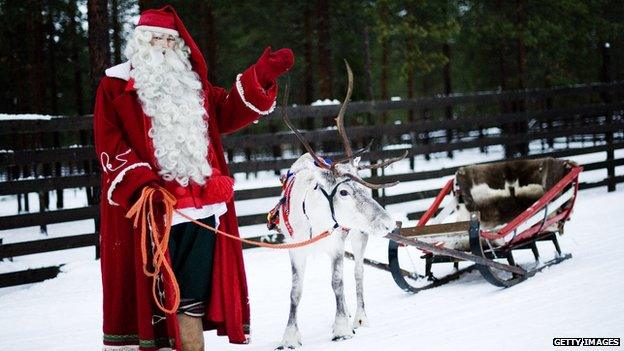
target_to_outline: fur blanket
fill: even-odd
[[[461,198],[469,211],[479,211],[482,226],[489,229],[508,222],[526,209],[557,183],[567,172],[570,162],[565,160],[559,160],[552,158],[543,158],[530,160],[518,160],[471,166],[462,167],[457,171],[456,180],[460,193]]]

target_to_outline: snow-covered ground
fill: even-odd
[[[552,337],[624,337],[624,279],[624,237],[621,229],[624,225],[624,185],[619,184],[616,192],[608,193],[605,187],[583,191],[579,195],[574,213],[560,241],[564,251],[572,253],[573,258],[543,271],[527,281],[508,289],[495,288],[475,272],[447,285],[414,295],[405,293],[396,286],[388,272],[365,266],[365,297],[370,327],[359,329],[353,340],[330,342],[334,311],[334,299],[329,277],[329,260],[324,256],[314,257],[308,262],[303,297],[300,307],[299,324],[304,346],[300,350],[473,350],[538,350],[569,349],[553,346]],[[0,350],[98,350],[101,345],[101,285],[98,261],[93,260],[93,247],[15,258],[14,262],[0,261],[0,272],[67,262],[57,278],[40,283],[0,289]],[[205,333],[207,349],[224,350],[272,350],[281,339],[288,315],[290,282],[290,266],[287,252],[264,249],[244,250],[252,312],[252,343],[248,345],[232,345],[212,332]],[[440,156],[431,161],[417,160],[418,170],[434,169],[501,158],[495,149],[489,156],[468,150],[459,153],[453,161]],[[94,224],[83,221],[49,226],[50,236],[92,232]],[[36,227],[0,232],[5,243],[40,238]],[[355,312],[353,263],[347,259],[345,266],[345,290],[351,313]],[[398,219],[405,220],[405,214],[425,208],[431,200],[389,206],[389,211]],[[367,257],[384,261],[387,242],[383,239],[370,239]],[[240,182],[242,187],[279,185],[274,175],[260,174],[258,178]],[[403,191],[440,187],[446,179],[406,183]],[[249,200],[236,204],[241,214],[258,213],[259,204]],[[9,215],[16,207],[11,198],[3,197],[0,201],[0,215]],[[606,172],[600,170],[582,173],[582,181],[602,180]],[[603,161],[604,153],[571,158],[581,163]],[[550,258],[554,250],[548,242],[541,249],[545,259]],[[407,171],[405,162],[387,173],[403,173]],[[76,193],[73,201],[77,207],[82,206],[80,193]],[[245,228],[244,235],[249,236],[262,228]],[[262,206],[269,208],[274,204],[265,200]],[[623,167],[618,167],[616,174],[623,174]],[[447,267],[434,267],[434,273]],[[623,157],[619,149],[615,157]]]
[[[334,300],[329,278],[329,260],[322,256],[312,258],[308,265],[303,297],[300,307],[299,324],[304,345],[300,350],[553,350],[552,337],[624,337],[624,279],[624,243],[622,214],[624,195],[622,188],[612,194],[601,188],[581,192],[574,215],[561,242],[564,251],[573,253],[572,259],[546,270],[527,281],[508,289],[495,288],[474,272],[450,284],[414,295],[403,292],[394,283],[389,273],[369,267],[365,267],[365,294],[370,327],[359,329],[353,339],[340,342],[330,342],[334,310]],[[101,306],[101,291],[98,261],[86,260],[66,265],[58,278],[25,287],[2,289],[0,300],[0,350],[96,350],[100,347]],[[281,338],[289,307],[290,270],[287,252],[255,249],[244,251],[249,286],[252,312],[252,343],[248,345],[232,345],[212,332],[205,333],[208,350],[270,350],[276,347]],[[346,261],[345,270],[346,277],[345,288],[348,303],[353,313],[355,308],[355,298],[352,261]],[[378,249],[383,243],[373,242],[370,249]]]

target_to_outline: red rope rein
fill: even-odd
[[[143,189],[139,198],[126,214],[126,218],[133,219],[133,227],[140,230],[141,255],[144,274],[149,277],[153,277],[152,291],[154,300],[158,308],[167,314],[176,313],[180,302],[180,290],[172,268],[166,257],[173,214],[174,211],[191,222],[222,236],[254,246],[275,249],[290,249],[302,247],[312,244],[330,235],[330,231],[325,231],[304,241],[290,243],[276,244],[259,242],[242,238],[238,236],[220,230],[197,220],[175,209],[176,198],[163,188],[147,187]],[[164,270],[163,280],[167,274],[174,290],[173,303],[169,308],[158,299],[157,278]],[[163,234],[160,229],[153,210],[155,206],[153,197],[156,191],[160,191],[163,195],[163,201],[165,209],[165,224]],[[149,246],[153,247],[153,256],[150,263],[154,270],[149,270],[148,251]],[[152,234],[148,240],[148,228]]]

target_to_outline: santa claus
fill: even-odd
[[[166,257],[174,271],[180,293],[179,309],[166,314],[157,308],[152,289],[156,278],[157,297],[164,304],[176,297],[170,279],[148,277],[142,268],[141,254],[145,248],[125,213],[146,186],[165,189],[176,199],[176,209],[187,216],[238,236],[233,199],[233,179],[229,176],[221,143],[221,134],[234,132],[274,110],[277,91],[276,79],[293,65],[293,55],[291,49],[282,49],[274,52],[267,48],[256,63],[237,76],[235,84],[229,92],[207,82],[207,67],[201,53],[172,7],[168,6],[161,9],[144,11],[127,45],[126,54],[129,61],[108,69],[98,88],[94,116],[95,147],[102,167],[102,200],[100,208],[101,263],[103,290],[103,314],[104,350],[203,350],[203,330],[216,329],[219,335],[227,335],[232,343],[248,343],[250,317],[245,272],[240,243],[215,234],[192,223],[185,217],[174,213]]]

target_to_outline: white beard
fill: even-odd
[[[160,169],[159,174],[167,181],[176,180],[181,186],[187,186],[190,180],[203,185],[206,178],[213,173],[207,159],[208,151],[208,132],[207,123],[204,119],[207,114],[204,105],[202,85],[197,74],[193,71],[186,52],[176,44],[176,48],[166,50],[159,47],[153,47],[148,44],[137,48],[130,58],[132,67],[130,75],[135,81],[135,86],[145,114],[151,118],[152,126],[148,133],[152,140],[155,149],[154,154]]]

